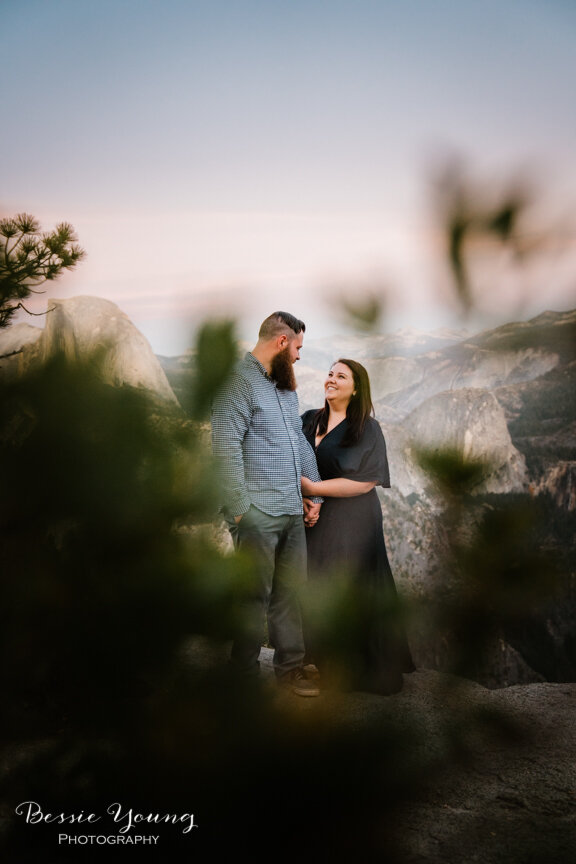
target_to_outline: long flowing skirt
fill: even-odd
[[[327,498],[322,506],[319,522],[306,532],[308,549],[308,575],[307,598],[304,604],[305,634],[309,661],[317,664],[322,674],[327,670],[351,689],[386,694],[397,692],[402,688],[402,673],[414,671],[402,616],[402,610],[388,559],[382,524],[382,512],[376,491],[349,498]]]

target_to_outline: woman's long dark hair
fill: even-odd
[[[341,363],[347,366],[353,374],[355,395],[352,396],[346,410],[346,416],[348,423],[348,428],[342,441],[342,446],[350,446],[358,442],[362,436],[367,419],[375,414],[372,402],[369,377],[365,368],[357,361],[341,358],[334,362],[331,368],[337,363]],[[318,435],[324,435],[327,429],[329,414],[329,403],[325,400],[324,408],[319,411],[315,421],[316,430]]]

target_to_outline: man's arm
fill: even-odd
[[[318,469],[315,455],[313,450],[301,429],[299,430],[299,440],[301,460],[301,470],[302,476],[310,479],[311,481],[320,482],[321,478]],[[313,503],[321,504],[323,500],[322,496],[318,495],[309,496]]]
[[[250,509],[251,500],[246,487],[242,445],[251,421],[250,393],[247,385],[241,378],[234,376],[229,384],[214,400],[212,411],[212,445],[217,464],[218,479],[224,495],[226,508],[231,517],[240,517]]]

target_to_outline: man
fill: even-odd
[[[307,679],[303,669],[304,647],[298,590],[306,575],[306,543],[303,513],[308,524],[315,524],[322,498],[302,500],[301,474],[320,480],[314,454],[302,432],[293,365],[299,358],[305,327],[304,323],[287,312],[274,312],[261,325],[257,344],[238,364],[228,384],[215,400],[212,413],[212,438],[214,454],[220,465],[220,477],[225,501],[222,509],[237,549],[246,548],[253,555],[255,564],[254,581],[243,602],[244,626],[232,645],[231,663],[239,672],[251,675],[258,673],[264,623],[267,618],[269,639],[274,649],[274,668],[278,683],[289,685],[295,694],[303,696],[319,696],[318,684]]]

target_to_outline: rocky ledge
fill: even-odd
[[[473,682],[433,671],[421,670],[406,676],[403,691],[387,698],[365,693],[322,693],[318,699],[289,699],[291,710],[330,717],[332,723],[357,730],[358,734],[381,727],[416,731],[417,751],[413,747],[398,759],[410,773],[409,765],[416,766],[422,779],[411,786],[404,802],[394,807],[392,820],[388,811],[389,801],[382,801],[381,838],[373,837],[364,857],[359,848],[357,860],[377,860],[379,846],[395,864],[541,864],[574,862],[576,846],[576,684],[543,683],[489,690]],[[264,654],[264,664],[271,675],[269,651]],[[373,788],[376,801],[380,790]]]

